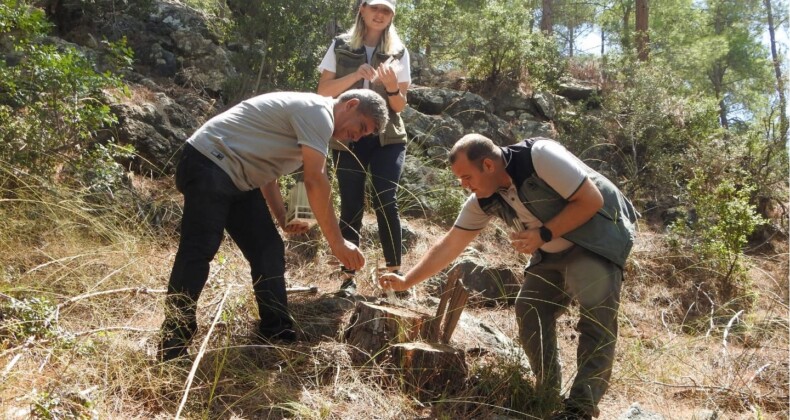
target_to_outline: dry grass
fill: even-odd
[[[162,317],[162,296],[176,248],[171,225],[133,230],[114,228],[106,219],[41,193],[28,203],[0,201],[0,418],[52,417],[172,418],[179,408],[192,364],[157,363],[153,354]],[[329,295],[338,287],[337,268],[322,239],[315,235],[288,242],[288,285],[317,285],[319,295],[290,295],[290,304],[302,339],[293,345],[259,345],[249,339],[257,318],[246,263],[235,245],[226,240],[215,261],[199,307],[200,332],[191,351],[196,354],[219,310],[219,317],[193,378],[182,418],[303,418],[307,419],[488,418],[496,414],[532,418],[543,409],[531,390],[529,372],[514,361],[490,353],[467,355],[473,378],[461,394],[424,404],[401,392],[397,380],[381,365],[352,366],[348,346],[339,338],[353,303]],[[684,281],[667,266],[660,235],[641,232],[623,290],[620,338],[612,385],[601,406],[603,419],[618,418],[634,401],[668,419],[691,418],[699,408],[718,410],[721,419],[779,419],[788,417],[787,249],[776,255],[754,257],[752,274],[760,293],[756,310],[697,334],[684,333],[681,303]],[[520,267],[520,262],[509,249],[502,227],[489,228],[474,245],[495,263]],[[405,257],[404,267],[410,267],[447,228],[416,220],[407,221],[418,237]],[[468,309],[469,313],[500,328],[509,338],[517,337],[512,306]],[[566,379],[572,377],[576,338],[571,315],[560,321],[560,340]],[[370,242],[365,248],[369,268],[375,267],[381,252]],[[164,202],[178,202],[178,196],[169,188],[153,188]],[[428,305],[431,282],[418,286],[418,303]],[[360,281],[359,292],[370,297],[379,293],[372,281]],[[10,310],[21,305],[30,310]]]

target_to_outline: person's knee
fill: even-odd
[[[531,301],[527,299],[517,299],[515,306],[516,320],[521,336],[530,336],[534,333],[539,333],[543,324],[542,316],[540,308]]]

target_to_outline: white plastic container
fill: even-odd
[[[287,203],[286,224],[290,224],[295,220],[300,220],[312,224],[316,222],[315,218],[309,203],[304,182],[299,181],[293,186],[289,192]]]

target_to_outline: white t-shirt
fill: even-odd
[[[587,177],[586,165],[559,143],[549,140],[538,140],[532,146],[531,155],[536,174],[561,196],[567,199],[575,193]],[[484,228],[493,217],[485,213],[480,206],[475,194],[471,194],[466,201],[455,222],[456,227],[466,230],[479,230]],[[543,224],[530,212],[518,197],[516,186],[511,183],[510,187],[501,189],[497,192],[514,209],[525,229],[539,228]],[[559,252],[571,247],[573,243],[561,237],[556,237],[540,248],[547,252]]]
[[[334,130],[333,99],[312,93],[292,92],[275,92],[257,96],[244,101],[211,119],[196,131],[187,141],[226,172],[241,191],[255,189],[296,170],[303,164],[301,146],[311,147],[326,156],[330,139]]]
[[[404,53],[400,60],[400,69],[396,74],[398,83],[407,82],[411,84],[410,57],[407,49],[404,49]],[[319,72],[323,72],[325,70],[336,74],[336,55],[334,51],[335,47],[335,41],[333,40],[323,59],[318,68]],[[372,62],[372,55],[376,48],[365,46],[368,63]],[[363,83],[363,88],[369,88],[369,81],[365,79]]]

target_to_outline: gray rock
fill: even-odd
[[[514,88],[501,93],[492,98],[491,102],[493,105],[495,113],[500,116],[505,115],[509,112],[515,112],[515,114],[529,113],[534,116],[540,114],[532,98],[525,94]]]
[[[522,278],[517,272],[508,267],[489,266],[480,259],[467,253],[447,273],[448,279],[460,280],[470,292],[469,303],[475,303],[492,304],[498,302],[513,302],[517,296],[521,286]]]
[[[643,409],[639,403],[635,401],[617,420],[663,420],[664,418],[659,414]]]
[[[579,81],[579,80],[567,78],[562,80],[559,85],[558,94],[566,98],[573,100],[584,100],[589,99],[592,95],[600,92],[600,87],[592,83]]]
[[[464,133],[464,128],[462,124],[453,118],[448,116],[430,115],[422,113],[411,107],[407,107],[400,113],[404,120],[409,138],[414,144],[418,144],[425,152],[429,156],[439,157],[443,158],[447,151]]]
[[[539,92],[532,96],[539,110],[542,115],[549,119],[553,119],[556,114],[556,108],[553,96],[547,92]]]
[[[695,411],[692,417],[692,420],[717,420],[719,417],[717,412],[713,410],[705,409],[699,409]]]

